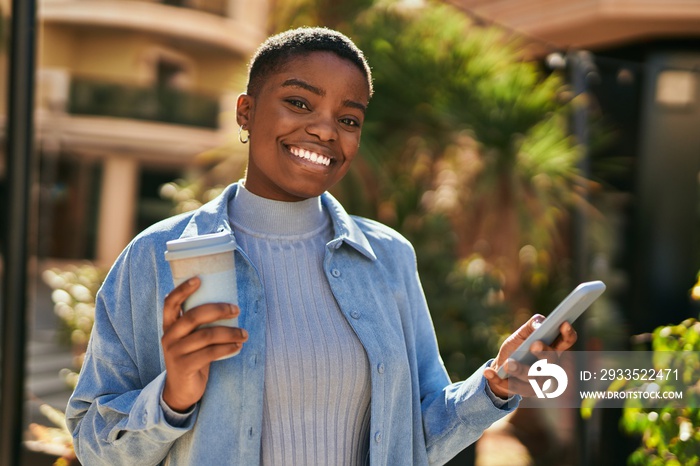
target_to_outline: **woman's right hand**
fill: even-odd
[[[163,394],[163,401],[172,409],[179,412],[185,412],[200,400],[206,387],[211,361],[239,352],[249,336],[244,329],[221,326],[198,328],[201,324],[208,324],[218,320],[235,318],[241,313],[237,305],[222,303],[203,304],[183,313],[182,306],[185,300],[200,287],[200,278],[194,277],[182,283],[169,293],[164,302],[163,328],[164,334],[161,340],[167,372]]]

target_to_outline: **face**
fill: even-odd
[[[314,52],[291,59],[280,72],[269,76],[255,97],[243,94],[237,100],[237,120],[250,134],[249,162],[245,180],[245,187],[254,194],[271,199],[285,201],[298,201],[320,195],[340,180],[347,172],[359,148],[361,129],[369,96],[368,84],[363,74],[353,63],[330,52]]]

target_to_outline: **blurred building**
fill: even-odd
[[[197,155],[225,143],[235,131],[234,97],[243,90],[245,65],[255,49],[267,35],[268,1],[261,0],[38,0],[39,30],[38,42],[35,146],[40,169],[39,257],[63,259],[92,259],[108,265],[132,237],[143,228],[170,214],[171,204],[158,196],[158,187],[201,165]],[[4,0],[3,11],[7,16],[9,1]],[[0,70],[0,81],[6,80],[6,73]]]
[[[662,39],[676,38],[681,39],[700,37],[700,4],[694,1],[682,0],[447,0],[470,15],[503,25],[533,39],[533,45],[545,46],[540,51],[549,49],[548,45],[564,49],[573,48],[603,51],[634,43],[642,43]]]
[[[621,244],[616,259],[630,276],[624,305],[632,333],[648,332],[656,326],[698,315],[688,295],[700,266],[700,193],[698,189],[700,166],[700,2],[683,0],[448,0],[479,21],[503,25],[522,38],[533,54],[542,58],[561,50],[564,61],[573,49],[591,51],[589,69],[568,71],[582,73],[587,89],[593,93],[591,113],[612,139],[607,146],[596,152],[593,159],[593,175],[618,191],[630,194],[628,204],[620,207],[624,227],[620,238],[611,238]],[[630,163],[615,172],[605,169],[605,162],[625,157]]]

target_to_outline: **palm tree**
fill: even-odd
[[[505,334],[527,313],[512,315],[504,321],[493,314],[505,314],[504,298],[515,308],[531,308],[534,293],[547,285],[566,251],[567,211],[575,196],[578,150],[566,131],[569,106],[563,99],[566,89],[560,76],[543,74],[536,63],[524,61],[517,43],[495,29],[478,27],[448,5],[430,5],[420,9],[376,6],[363,12],[347,32],[365,52],[373,68],[375,92],[363,127],[362,158],[339,188],[337,193],[352,210],[380,219],[407,235],[416,248],[426,292],[434,315],[448,317],[451,329],[490,321]],[[474,354],[474,361],[498,348],[498,337],[477,338],[476,353],[459,344],[461,354]],[[484,301],[482,312],[474,311],[474,302]],[[472,287],[480,270],[482,287]],[[465,299],[464,287],[471,287],[470,295]]]
[[[271,28],[273,32],[279,32],[293,27],[310,26],[325,26],[340,30],[347,30],[354,19],[360,14],[375,4],[377,0],[355,0],[351,1],[343,0],[273,0],[269,10],[275,13],[271,16]]]

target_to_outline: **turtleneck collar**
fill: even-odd
[[[252,233],[279,236],[298,236],[314,232],[325,226],[330,220],[323,210],[320,197],[316,197],[296,202],[288,202],[272,200],[255,195],[246,189],[240,182],[239,188],[230,202],[229,209],[231,223],[236,227]]]

